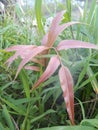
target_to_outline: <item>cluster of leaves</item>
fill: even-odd
[[[98,29],[97,24],[98,18],[97,16],[98,12],[98,8],[95,0],[93,0],[90,8],[88,10],[89,0],[86,0],[85,5],[83,12],[82,13],[80,7],[79,7],[81,15],[79,20],[81,23],[77,22],[72,28],[71,24],[72,18],[71,13],[75,14],[73,8],[71,8],[71,0],[64,0],[64,3],[57,2],[55,6],[54,11],[52,11],[50,6],[46,6],[46,3],[41,0],[35,0],[35,10],[25,7],[28,9],[23,12],[18,8],[10,14],[8,9],[7,11],[7,15],[4,16],[3,22],[0,20],[0,48],[3,49],[9,46],[19,44],[17,47],[9,47],[13,50],[6,49],[9,51],[15,51],[15,56],[14,53],[7,52],[3,50],[0,50],[0,114],[0,129],[9,129],[13,130],[15,129],[20,130],[27,129],[25,130],[47,127],[51,127],[53,128],[44,128],[53,130],[58,129],[91,129],[98,128],[98,118],[94,117],[98,114],[97,105],[97,98],[96,94],[94,94],[98,92],[97,82],[98,72],[98,51],[94,51],[90,49],[70,49],[74,43],[79,47],[80,41],[72,40],[64,40],[67,39],[75,39],[85,41],[97,44],[98,42],[97,31]],[[42,8],[47,8],[49,15],[54,16],[53,12],[60,10],[65,10],[65,2],[66,1],[67,10],[64,14],[64,16],[62,11],[62,20],[58,23],[56,29],[54,27],[50,38],[49,34],[50,30],[46,36],[45,35],[42,41],[42,45],[40,45],[40,39],[45,32],[45,27],[43,23],[44,17],[41,13]],[[75,111],[75,123],[81,125],[76,127],[66,126],[60,126],[62,125],[69,125],[68,116],[65,110],[65,104],[63,98],[65,96],[65,103],[68,98],[69,104],[66,104],[66,108],[71,111],[70,107],[70,95],[65,95],[66,93],[68,84],[66,84],[65,80],[71,76],[72,85],[73,87],[73,83],[72,76],[74,80],[74,93],[75,99],[74,103]],[[11,56],[13,57],[8,60],[8,65],[9,67],[15,58],[21,57],[22,61],[19,59],[13,63],[13,64],[10,68],[6,70],[6,64],[3,63]],[[17,74],[16,73],[17,65],[25,59],[27,64],[21,64],[22,68],[24,67],[26,69],[18,69]],[[54,33],[56,35],[61,34],[55,38],[53,45],[47,45]],[[58,47],[62,41],[66,42],[63,44],[64,46],[67,41],[70,46],[62,47],[65,49],[59,50]],[[32,20],[34,20],[34,15],[36,13],[37,27],[33,26]],[[62,24],[66,30],[60,32],[59,28]],[[34,50],[38,51],[36,55],[31,56],[32,55]],[[64,24],[68,24],[70,22],[70,27],[66,28]],[[44,51],[39,52],[39,48],[45,48]],[[63,76],[63,67],[67,74],[64,73],[65,79]],[[63,83],[59,82],[61,77],[62,81],[64,79],[64,88]],[[32,57],[27,63],[27,58],[30,56]],[[13,81],[15,73],[17,78]],[[61,95],[63,89],[64,90],[63,94],[64,96]],[[85,120],[88,118],[96,118],[92,119]],[[42,7],[42,2],[44,3],[44,7]],[[22,17],[24,21],[20,21]],[[35,32],[35,28],[39,29]],[[73,18],[76,19],[77,15]],[[87,23],[85,24],[80,25],[82,23]],[[58,126],[60,127],[52,127],[53,126]],[[16,15],[18,17],[12,17]],[[85,44],[82,41],[81,44]],[[88,45],[87,43],[83,46]],[[10,7],[10,12],[12,10]],[[27,71],[24,70],[31,69]],[[20,75],[17,77],[18,73]],[[64,89],[66,86],[66,91]],[[68,93],[70,90],[68,88]],[[80,123],[81,119],[83,121]],[[34,43],[34,45],[30,44]],[[93,45],[95,44],[88,44]]]
[[[59,52],[62,50],[64,50],[72,48],[87,48],[94,49],[98,50],[98,46],[95,45],[90,43],[74,40],[66,40],[60,41],[60,43],[55,47],[54,48],[54,44],[59,34],[65,29],[70,26],[74,24],[80,24],[77,22],[69,22],[64,24],[60,24],[60,23],[65,12],[63,11],[59,13],[58,13],[56,17],[53,20],[50,28],[49,31],[44,37],[42,41],[42,45],[39,46],[35,45],[18,45],[7,48],[6,51],[11,52],[11,51],[15,51],[15,54],[7,60],[8,66],[9,67],[15,59],[19,56],[20,56],[22,60],[20,64],[19,65],[15,78],[17,77],[19,73],[22,69],[24,67],[27,69],[35,70],[36,71],[40,71],[40,68],[37,66],[31,66],[25,65],[29,62],[37,63],[45,66],[46,68],[36,83],[32,86],[31,91],[40,86],[40,84],[47,80],[58,68],[60,66],[61,66],[59,70],[59,76],[61,87],[63,92],[63,96],[66,104],[66,108],[71,122],[74,126],[74,97],[73,84],[73,80],[71,74],[69,70],[66,66],[63,65],[62,60],[62,59]],[[55,55],[52,55],[49,61],[46,61],[48,60],[42,57],[45,56],[45,55],[51,53],[51,49],[53,49],[55,53]],[[30,95],[30,91],[27,96],[29,99]]]

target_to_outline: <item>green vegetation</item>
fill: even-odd
[[[0,16],[0,130],[64,130],[80,130],[84,129],[89,130],[98,130],[98,63],[98,18],[98,9],[97,0],[92,0],[92,2],[89,6],[89,0],[86,0],[84,8],[82,11],[80,5],[72,5],[71,0],[65,0],[63,4],[55,0],[55,5],[54,12],[51,4],[47,5],[46,1],[39,0],[35,0],[35,8],[29,8],[28,6],[24,9],[17,4],[14,8],[13,12],[11,12],[11,8],[7,9],[4,17]],[[73,17],[73,15],[75,8],[79,9],[80,13],[78,19]],[[54,21],[47,24],[48,19],[52,17]],[[37,21],[36,24],[32,21]],[[62,82],[63,79],[64,85]],[[49,30],[48,36],[47,34]]]

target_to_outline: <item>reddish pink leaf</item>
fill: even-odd
[[[68,27],[74,24],[80,23],[78,22],[70,22],[60,25],[59,25],[61,21],[64,14],[64,11],[61,12],[57,14],[57,15],[53,20],[51,26],[49,30],[49,33],[45,35],[42,41],[42,45],[43,44],[49,47],[52,47],[56,39],[61,32]]]
[[[63,94],[66,105],[66,107],[70,120],[73,125],[74,125],[74,97],[73,84],[73,80],[70,72],[67,67],[62,66],[59,71],[59,76],[61,87],[63,91]]]
[[[48,40],[48,33],[43,37],[42,41],[42,45],[46,45],[46,44]]]
[[[75,48],[86,48],[97,49],[98,51],[98,46],[91,43],[81,41],[75,40],[65,40],[61,41],[57,47],[57,49],[58,51],[66,49]]]
[[[33,50],[28,53],[29,54],[25,56],[25,57],[21,62],[16,73],[15,79],[19,73],[26,63],[27,63],[33,59],[31,58],[33,58],[37,55],[45,50],[49,49],[48,48],[44,46],[40,46],[33,48]]]
[[[18,46],[13,46],[6,49],[6,51],[10,52],[15,51],[17,52],[5,62],[8,63],[8,68],[16,58],[18,58],[19,55],[22,59],[26,59],[25,58],[31,51],[32,53],[32,50],[37,46],[33,45],[16,45]]]
[[[46,69],[41,76],[37,82],[33,85],[32,89],[34,89],[39,86],[42,82],[46,81],[57,69],[60,64],[60,62],[58,56],[55,56],[51,57],[51,58],[48,64]]]
[[[7,64],[8,68],[16,58],[17,60],[18,54],[16,53],[12,56],[5,62]]]
[[[22,51],[23,50],[30,49],[33,47],[36,47],[36,45],[14,45],[16,46],[11,46],[11,47],[4,49],[9,52],[14,51],[19,51],[20,53],[20,47]]]
[[[25,66],[24,68],[28,70],[39,71],[40,71],[40,68],[36,66]]]

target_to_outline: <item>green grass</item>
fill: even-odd
[[[7,69],[5,62],[12,54],[3,51],[3,49],[7,48],[8,46],[20,44],[28,45],[35,44],[40,45],[42,41],[40,41],[43,36],[45,32],[44,23],[43,19],[47,20],[46,16],[43,16],[42,8],[43,6],[42,0],[35,0],[35,9],[27,9],[24,14],[19,10],[16,9],[17,18],[14,19],[9,13],[5,14],[4,22],[2,23],[0,20],[0,129],[2,130],[6,129],[7,130],[13,130],[16,128],[22,130],[29,130],[42,128],[47,127],[60,126],[57,128],[47,128],[47,130],[64,129],[72,129],[75,127],[71,126],[67,127],[63,125],[70,125],[68,118],[67,112],[65,110],[65,105],[61,95],[62,92],[60,88],[60,84],[58,78],[57,72],[49,79],[41,85],[41,88],[34,90],[31,94],[30,91],[33,83],[37,80],[40,75],[37,71],[37,73],[31,71],[27,71],[23,69],[18,77],[14,80],[16,69],[18,62],[12,64],[11,68]],[[94,130],[98,129],[97,124],[98,119],[95,117],[98,115],[98,111],[97,109],[98,105],[96,97],[96,93],[98,93],[98,88],[97,84],[98,80],[98,52],[93,50],[84,50],[86,49],[72,50],[71,49],[61,53],[64,64],[69,67],[74,79],[74,91],[76,99],[75,100],[75,109],[76,113],[75,117],[77,125],[81,125],[76,128],[78,130],[84,129]],[[78,21],[86,24],[75,25],[74,27],[68,29],[61,34],[57,40],[56,45],[60,40],[67,39],[72,39],[72,38],[85,41],[95,43],[93,44],[98,44],[98,7],[95,0],[93,0],[90,8],[88,10],[88,0],[86,2],[83,14]],[[61,22],[67,22],[72,20],[72,8],[71,1],[67,1],[67,5],[66,9],[68,13],[64,16],[64,20]],[[48,17],[56,15],[51,10],[45,2],[48,12]],[[66,8],[65,7],[63,4],[58,2],[56,8],[60,7],[62,10]],[[36,18],[37,22],[37,27],[35,28],[32,21]],[[22,16],[24,18],[24,22],[20,21]]]

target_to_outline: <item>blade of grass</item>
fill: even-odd
[[[98,43],[98,5],[96,6],[95,17],[95,26],[94,24],[95,30],[95,41],[97,45]]]
[[[77,85],[76,83],[75,88],[77,88],[80,82],[81,82],[85,75],[87,71],[87,69],[89,65],[89,60],[83,65],[85,65],[80,74],[78,78]]]
[[[0,121],[0,130],[5,130],[5,126],[4,128],[3,126]],[[8,130],[10,130],[9,128]]]
[[[1,101],[7,104],[7,105],[18,113],[22,115],[25,115],[26,114],[25,111],[23,111],[20,107],[15,105],[7,100],[1,97],[0,96]]]
[[[45,34],[45,33],[42,23],[42,16],[41,11],[42,13],[41,9],[42,5],[42,0],[35,0],[35,11],[37,23],[39,35],[40,33],[41,35],[44,34]]]
[[[81,121],[80,125],[88,126],[92,126],[98,129],[98,119],[85,119]]]
[[[20,75],[20,78],[23,84],[23,87],[27,98],[30,98],[30,93],[29,82],[28,77],[24,69],[22,69],[19,75]]]
[[[41,98],[37,96],[38,97],[34,97],[27,99],[29,98],[24,98],[15,100],[14,103],[16,105],[20,105],[26,103],[32,102],[33,104],[38,100]]]
[[[94,78],[91,82],[93,88],[96,93],[97,95],[98,93],[98,82],[96,78]],[[91,68],[92,67],[89,67],[87,72],[89,77],[93,76],[94,74],[94,73]]]
[[[51,113],[54,113],[55,111],[50,109],[50,110],[47,111],[42,114],[43,115],[38,116],[31,120],[31,123],[33,123],[37,121],[38,120],[39,120],[45,116]]]
[[[90,24],[92,22],[94,14],[96,4],[96,0],[93,0],[91,4],[91,7],[89,12],[88,15],[87,23]]]
[[[10,82],[2,86],[0,89],[2,91],[11,86],[14,82],[12,82],[14,81]]]
[[[79,86],[74,88],[74,92],[75,92],[79,89],[80,89],[85,86],[89,83],[97,76],[98,76],[98,73],[94,74],[94,75],[90,77],[80,85]]]
[[[67,8],[67,12],[68,10],[70,21],[71,19],[71,0],[66,0]]]
[[[82,102],[77,98],[76,98],[78,101],[80,105],[82,113],[83,119],[85,119],[85,112]]]
[[[85,22],[87,16],[88,4],[88,0],[86,0],[84,8],[82,21]]]
[[[7,109],[6,105],[1,106],[3,107],[3,116],[6,121],[7,124],[10,129],[10,130],[14,130],[15,129],[12,121],[9,113]]]
[[[21,126],[22,130],[26,129],[28,117],[30,112],[30,104],[29,102],[27,109],[27,111],[25,117]]]

